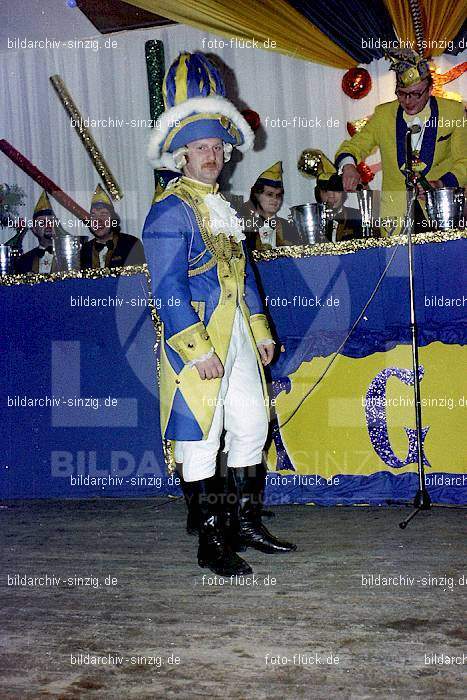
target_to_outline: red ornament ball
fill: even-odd
[[[371,77],[367,70],[363,68],[351,68],[344,74],[342,81],[342,88],[344,93],[353,99],[360,99],[366,96],[370,92],[372,85]]]
[[[241,113],[253,131],[256,131],[259,127],[261,123],[259,114],[255,110],[245,109]]]

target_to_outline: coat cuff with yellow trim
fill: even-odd
[[[267,318],[264,314],[257,314],[250,316],[249,321],[250,325],[254,338],[257,343],[264,340],[268,339],[272,339],[272,334]]]
[[[204,325],[201,321],[186,328],[167,339],[167,344],[178,353],[182,360],[185,364],[190,362],[209,352],[212,346],[212,343]]]

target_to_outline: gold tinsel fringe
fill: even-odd
[[[7,286],[12,286],[21,284],[32,285],[45,282],[49,283],[71,279],[99,279],[107,277],[115,277],[132,275],[137,274],[145,274],[149,279],[147,264],[113,268],[102,268],[68,271],[49,273],[31,273],[0,276],[0,285]]]
[[[311,245],[291,246],[285,246],[263,251],[253,251],[252,255],[254,260],[261,261],[274,260],[280,258],[302,258],[310,256],[339,255],[352,253],[373,248],[388,248],[400,244],[407,244],[407,235],[398,235],[384,238],[373,238],[359,239],[335,243],[330,242]],[[452,229],[448,231],[426,232],[414,235],[412,239],[414,244],[419,245],[429,243],[440,243],[463,238],[467,238],[467,230]]]

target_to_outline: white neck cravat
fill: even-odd
[[[105,266],[106,254],[107,256],[108,249],[109,248],[105,247],[100,251],[99,252],[99,262],[100,268],[104,268]]]

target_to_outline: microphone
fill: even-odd
[[[409,127],[408,126],[408,130],[411,134],[415,134],[420,133],[421,130],[421,126],[418,124],[414,124]]]
[[[420,130],[419,125],[415,124],[407,128],[405,140],[405,165],[406,185],[409,186],[409,182],[412,187],[414,185],[411,181],[413,176],[412,165],[413,152],[412,147],[412,138],[411,140],[412,133],[418,133],[417,129]]]

